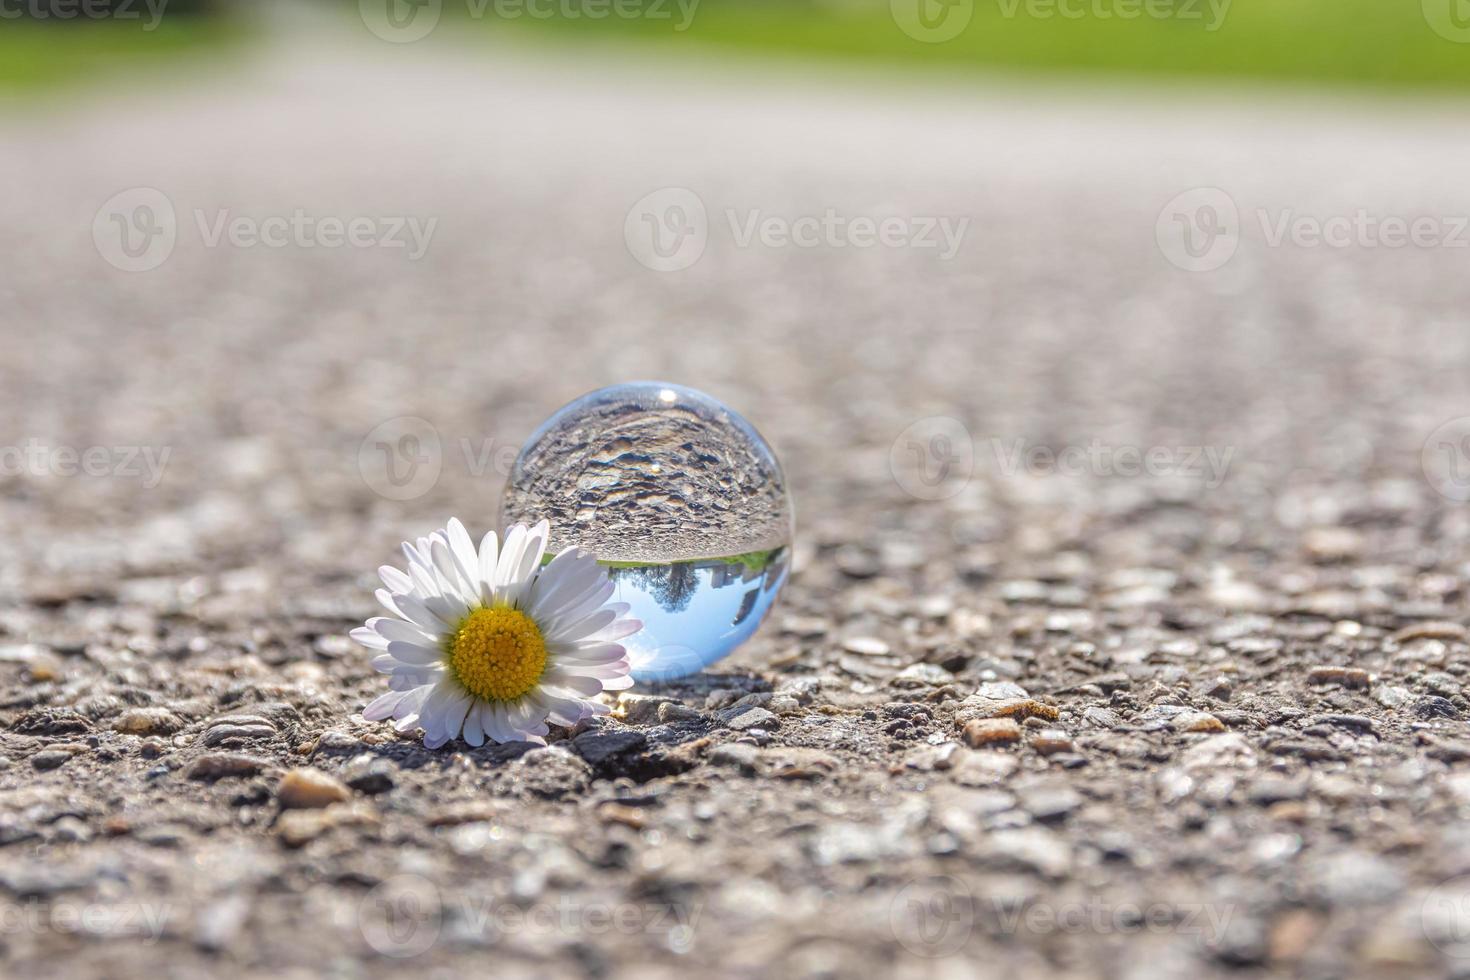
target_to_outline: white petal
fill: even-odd
[[[523,585],[523,590],[528,590],[541,567],[549,539],[549,521],[543,519],[530,529],[523,550],[518,570],[517,578]]]
[[[440,594],[423,599],[424,606],[444,623],[449,624],[457,623],[468,614],[469,608],[463,599],[453,592],[445,591]]]
[[[427,634],[436,638],[442,638],[450,632],[448,622],[428,607],[423,599],[413,596],[400,595],[393,597],[398,613],[417,626]]]
[[[400,662],[385,654],[375,658],[372,663],[374,669],[389,676],[391,689],[401,691],[408,690],[437,683],[443,673],[442,668],[408,664]]]
[[[448,543],[441,539],[436,539],[431,546],[431,555],[433,559],[438,580],[445,589],[446,593],[451,592],[458,596],[467,604],[478,601],[479,591],[476,582],[459,567]]]
[[[527,525],[517,524],[506,530],[500,550],[495,579],[497,587],[511,580],[515,569],[518,568],[528,532]]]
[[[424,702],[433,689],[433,685],[420,685],[402,692],[402,699],[396,707],[394,714],[398,720],[394,727],[398,732],[403,732],[415,727],[418,723],[420,711]]]
[[[401,641],[390,641],[387,651],[392,657],[404,663],[422,666],[439,662],[444,656],[443,652],[436,648],[421,644]]]
[[[584,712],[585,703],[574,697],[564,696],[542,687],[534,696],[541,707],[542,716],[553,723],[569,727],[574,725],[587,716]]]
[[[506,729],[514,742],[537,742],[537,728],[531,722],[531,713],[525,710],[525,701],[506,709]]]
[[[625,618],[618,620],[594,635],[586,638],[602,642],[608,642],[623,639],[640,631],[643,627],[643,622],[630,618]]]
[[[446,678],[442,680],[430,690],[419,712],[421,724],[427,733],[434,734],[439,732],[443,726],[444,718],[450,705],[464,695],[460,688]]]
[[[574,644],[560,644],[548,643],[547,647],[552,663],[556,664],[567,663],[580,663],[589,664],[606,663],[626,656],[626,649],[622,644],[596,641],[579,641]]]
[[[463,724],[462,736],[467,744],[473,747],[478,747],[484,744],[486,737],[481,721],[483,702],[473,702],[470,707]]]
[[[395,675],[390,678],[390,686],[394,686],[401,690],[407,690],[411,695],[411,699],[406,699],[401,705],[398,713],[400,717],[407,711],[418,712],[429,695],[442,678],[443,670],[429,671],[417,678],[407,674]],[[398,686],[395,682],[401,682],[403,686]]]
[[[405,697],[407,692],[390,692],[377,698],[362,710],[363,717],[369,721],[381,721],[392,717],[399,705]]]
[[[523,709],[523,701],[508,704],[500,703],[495,705],[495,722],[501,733],[503,742],[512,742],[525,741],[530,733],[526,730],[527,726],[517,723],[526,716]]]
[[[571,597],[568,601],[559,601],[554,597],[546,601],[545,611],[532,614],[538,623],[545,623],[547,629],[557,629],[584,619],[596,612],[610,599],[616,588],[616,584],[609,579],[575,597]]]
[[[478,553],[469,534],[462,523],[456,518],[451,518],[446,527],[446,534],[452,555],[464,578],[474,589],[475,594],[478,594],[479,575],[479,562]]]
[[[598,564],[592,556],[570,547],[561,553],[540,572],[535,588],[535,601],[540,604],[561,606],[599,587],[603,581],[608,579],[607,570]]]
[[[519,733],[524,741],[544,742],[543,738],[549,731],[546,721],[546,705],[533,696],[522,699],[509,713],[508,721],[512,728]]]
[[[387,641],[373,630],[365,626],[353,629],[349,635],[354,641],[367,648],[379,650],[385,650],[387,646]]]
[[[374,591],[375,597],[385,610],[397,617],[404,618],[397,601],[399,597],[385,589],[380,588]]]
[[[411,576],[396,567],[388,565],[382,565],[378,570],[380,578],[388,589],[393,592],[406,592],[411,591],[413,585]]]
[[[466,601],[473,597],[465,595],[464,584],[449,549],[449,545],[442,535],[436,534],[429,543],[429,553],[431,566],[429,570],[440,594],[447,596],[451,595]]]
[[[426,600],[441,594],[443,590],[439,583],[433,570],[429,565],[413,563],[410,567],[409,572],[414,584],[414,590],[413,594]]]
[[[548,641],[557,642],[574,641],[590,637],[611,626],[620,614],[619,610],[610,605],[599,609],[591,615],[565,623],[558,623],[546,633]]]
[[[549,684],[575,693],[580,696],[589,698],[594,697],[603,691],[603,685],[601,681],[594,677],[573,674],[563,671],[548,671],[543,679],[543,684]]]
[[[563,549],[539,570],[533,588],[532,595],[527,604],[528,610],[535,607],[544,598],[562,586],[568,579],[568,574],[575,574],[580,566],[580,557],[582,553],[579,548],[574,546]]]
[[[475,705],[475,701],[469,694],[464,694],[461,699],[451,703],[446,715],[441,731],[446,732],[451,740],[460,735],[468,712]]]
[[[566,664],[558,663],[558,676],[562,674],[580,676],[605,680],[620,680],[629,674],[630,666],[629,661],[624,658],[607,663],[601,664]]]
[[[509,728],[505,723],[504,715],[498,704],[491,702],[485,702],[482,706],[481,723],[490,739],[498,743],[504,743],[512,740],[512,734]]]
[[[436,638],[414,624],[400,620],[383,617],[368,620],[367,625],[385,640],[415,643],[426,646],[431,646],[437,643]]]
[[[498,540],[496,533],[492,530],[485,535],[481,543],[478,556],[478,577],[482,603],[489,606],[494,600],[494,593],[496,582],[496,572],[499,555]]]
[[[401,546],[404,555],[409,563],[408,574],[412,576],[415,568],[426,571],[430,568],[430,562],[428,555],[428,546],[429,542],[427,538],[420,538],[416,545],[404,541]]]

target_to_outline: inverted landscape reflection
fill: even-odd
[[[629,603],[631,615],[643,621],[643,630],[623,641],[629,650],[633,677],[640,682],[664,681],[693,673],[728,655],[755,632],[772,606],[789,569],[788,549],[784,547],[752,555],[661,564],[615,565],[608,570],[616,589],[612,600]]]

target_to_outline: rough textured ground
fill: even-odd
[[[1470,214],[1464,111],[1315,104],[1246,107],[1180,94],[1164,105],[1127,95],[774,77],[485,57],[366,45],[301,45],[227,76],[0,120],[0,244],[0,441],[21,447],[107,447],[112,476],[0,476],[0,971],[10,976],[943,976],[1439,975],[1467,970],[1463,877],[1470,872],[1466,511],[1424,478],[1420,448],[1443,421],[1469,413],[1470,287],[1465,250],[1267,247],[1257,226],[1225,269],[1191,275],[1166,262],[1155,243],[1155,217],[1178,191],[1215,184],[1248,210],[1426,215]],[[381,685],[343,634],[373,611],[374,572],[400,541],[457,514],[477,528],[492,520],[509,454],[553,408],[597,385],[646,376],[712,391],[749,416],[780,452],[799,506],[796,569],[772,619],[748,647],[707,675],[628,698],[619,718],[540,748],[426,749],[356,714]],[[722,213],[819,214],[828,206],[848,215],[970,216],[970,231],[954,260],[925,250],[737,247]],[[438,217],[429,252],[204,247],[192,211]],[[181,214],[178,249],[158,270],[127,274],[102,262],[90,236],[95,209],[118,190],[163,189]],[[664,185],[696,190],[712,214],[709,249],[691,269],[661,274],[633,261],[622,236],[629,206]],[[360,451],[375,427],[404,415],[428,420],[441,443],[438,480],[405,500]],[[1221,479],[1007,462],[1020,449],[1163,447],[1186,472],[1193,446],[1231,454]],[[157,485],[121,465],[128,446],[172,453]],[[952,465],[942,500],[910,464]],[[280,777],[304,766],[340,784]]]

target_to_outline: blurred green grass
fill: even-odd
[[[971,20],[955,38],[927,44],[908,36],[898,27],[887,0],[700,0],[685,31],[674,30],[681,17],[676,0],[638,0],[647,8],[657,1],[672,18],[498,17],[493,3],[478,20],[525,34],[588,40],[622,37],[670,49],[693,50],[708,46],[755,54],[795,54],[899,65],[1057,73],[1109,73],[1161,78],[1208,78],[1399,87],[1470,88],[1470,46],[1435,34],[1417,0],[1236,0],[1225,5],[1215,30],[1207,29],[1215,19],[1209,0],[1166,0],[1174,16],[1100,17],[1093,10],[1118,11],[1140,0],[1061,0],[1076,17],[1038,16],[1028,11],[1056,9],[1056,0],[974,0]],[[466,9],[446,0],[446,10]]]
[[[246,33],[232,20],[210,17],[166,17],[152,30],[144,31],[139,21],[98,20],[57,22],[20,19],[0,22],[0,95],[23,96],[60,87],[68,87],[120,76],[135,68],[151,68],[163,62],[203,56],[244,39]]]
[[[728,52],[755,66],[769,60],[941,69],[947,84],[963,84],[967,73],[1003,71],[1058,76],[1136,76],[1166,84],[1172,80],[1225,80],[1460,91],[1470,89],[1470,43],[1455,43],[1432,30],[1421,4],[1461,4],[1470,15],[1470,0],[974,0],[969,22],[953,39],[925,44],[900,30],[888,0],[443,0],[443,22],[436,34],[481,32],[526,43],[624,44],[640,55]],[[207,55],[248,35],[224,3],[178,0],[190,15],[174,16],[174,5],[155,30],[145,32],[137,21],[0,21],[0,96],[93,80],[197,53]],[[340,28],[366,36],[356,0],[296,0],[305,9],[330,12]],[[660,10],[665,16],[588,16],[589,2],[608,10]],[[1173,11],[1170,16],[1116,16],[1125,9]],[[685,30],[676,29],[692,8]]]

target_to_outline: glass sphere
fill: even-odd
[[[501,526],[547,519],[551,526],[550,554],[574,544],[589,550],[607,567],[616,589],[612,601],[627,602],[644,629],[627,639],[635,680],[666,680],[693,673],[728,655],[755,632],[788,577],[794,510],[782,471],[769,445],[743,417],[707,394],[668,383],[640,382],[601,388],[557,410],[529,439],[512,467],[502,500]]]

